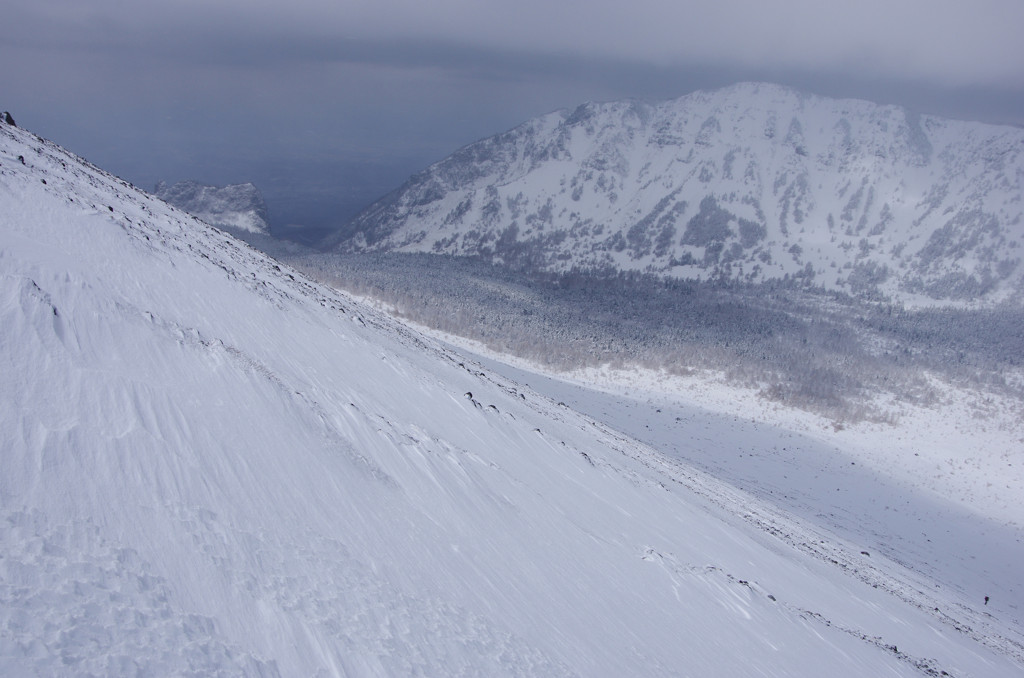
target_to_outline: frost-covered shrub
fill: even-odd
[[[706,247],[715,242],[721,243],[733,235],[729,225],[730,221],[735,218],[733,214],[720,207],[713,196],[707,196],[701,201],[698,213],[691,218],[686,226],[681,244]]]
[[[738,220],[738,224],[741,246],[748,249],[754,247],[767,237],[767,231],[765,226],[746,219],[742,218]]]
[[[851,292],[855,294],[868,295],[874,291],[889,278],[890,272],[886,265],[875,262],[861,262],[854,266],[847,278],[847,284]]]
[[[496,267],[479,259],[430,255],[311,255],[289,261],[331,284],[380,299],[416,321],[558,369],[604,364],[637,365],[679,373],[710,368],[725,374],[736,383],[757,389],[766,397],[823,414],[838,422],[869,418],[887,422],[886,416],[872,408],[868,397],[882,390],[908,402],[926,405],[934,398],[922,371],[955,381],[1024,396],[1021,385],[1008,384],[1002,375],[1024,364],[1024,311],[1009,308],[984,311],[927,310],[910,312],[895,306],[863,302],[806,288],[815,271],[805,269],[785,284],[742,285],[724,282],[695,283],[610,270],[572,270],[565,274],[529,273],[531,267]],[[520,243],[509,228],[494,245],[506,261],[526,261],[543,255],[543,247]],[[863,265],[850,273],[861,284],[878,283],[886,272]]]

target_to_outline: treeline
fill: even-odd
[[[288,262],[329,284],[388,303],[411,320],[452,334],[478,340],[494,350],[516,355],[560,371],[609,363],[617,367],[634,365],[681,374],[706,369],[722,371],[732,382],[755,388],[765,397],[820,413],[838,421],[891,420],[892,414],[872,407],[872,397],[882,391],[906,402],[929,404],[941,398],[925,376],[929,371],[954,382],[1024,396],[1024,385],[1014,379],[1024,358],[1024,313],[1016,308],[979,311],[949,310],[908,310],[889,304],[861,302],[843,295],[783,284],[746,285],[735,283],[667,280],[633,272],[581,271],[559,274],[513,271],[463,257],[394,253],[353,255],[311,254],[290,258]]]

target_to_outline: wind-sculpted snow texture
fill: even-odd
[[[1017,612],[994,611],[882,556],[864,556],[859,548],[765,504],[469,362],[41,139],[0,123],[0,668],[1,675],[526,676],[713,676],[1020,675],[1024,660]]]
[[[470,145],[431,167],[361,214],[332,244],[341,251],[390,250],[472,255],[521,268],[563,271],[573,268],[635,270],[688,279],[749,281],[786,280],[867,296],[883,295],[919,303],[1017,300],[1024,289],[1022,198],[1024,130],[940,119],[863,101],[826,99],[767,84],[743,84],[711,93],[699,92],[657,106],[632,101],[585,105],[532,120],[508,132]]]
[[[188,212],[209,224],[245,233],[270,234],[270,228],[267,216],[267,207],[260,191],[251,183],[229,185],[221,187],[211,186],[192,181],[182,181],[170,186],[161,181],[155,188],[154,195],[172,205]]]

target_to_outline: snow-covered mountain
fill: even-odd
[[[212,225],[245,232],[270,235],[270,227],[267,217],[267,207],[262,195],[256,186],[251,183],[236,184],[219,187],[203,184],[190,180],[184,180],[169,186],[164,182],[158,183],[154,191],[154,195],[164,201],[187,212]]]
[[[768,84],[741,84],[723,90],[695,93],[657,106],[633,101],[582,105],[575,110],[555,112],[469,146],[411,178],[404,186],[372,206],[327,244],[341,251],[390,250],[472,255],[518,266],[563,271],[575,267],[642,271],[689,279],[723,278],[753,282],[788,279],[856,294],[885,294],[904,299],[955,301],[1019,299],[1024,287],[1024,201],[1024,130],[942,119],[858,100],[831,100]]]
[[[711,676],[1020,675],[1024,652],[1015,597],[994,595],[992,606],[930,577],[915,552],[892,559],[785,513],[478,366],[37,137],[0,123],[0,669],[1,675],[490,676]],[[1012,553],[1012,540],[977,555],[980,563]]]

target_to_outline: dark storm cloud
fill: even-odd
[[[831,96],[851,96],[898,104],[942,115],[1018,124],[1024,121],[1024,43],[1015,35],[1024,23],[1024,4],[1016,0],[853,2],[721,0],[702,4],[641,0],[631,2],[526,0],[365,0],[353,1],[179,0],[171,3],[142,0],[16,0],[0,21],[0,107],[10,108],[20,122],[145,186],[159,179],[193,178],[218,183],[251,180],[261,183],[271,204],[291,204],[281,221],[339,222],[423,166],[480,137],[502,131],[530,117],[585,101],[631,97],[664,99],[741,80],[772,80]]]
[[[1024,47],[1017,34],[1024,23],[1024,5],[1016,0],[862,0],[855,2],[720,0],[700,4],[661,0],[633,0],[629,3],[594,0],[488,0],[412,0],[271,2],[230,0],[159,2],[111,0],[37,0],[12,9],[3,37],[23,44],[77,46],[117,50],[139,48],[158,50],[188,59],[198,55],[254,63],[282,58],[395,58],[394,45],[423,45],[442,58],[445,46],[466,46],[502,52],[633,61],[655,64],[713,63],[739,67],[836,71],[954,85],[1024,85]]]

